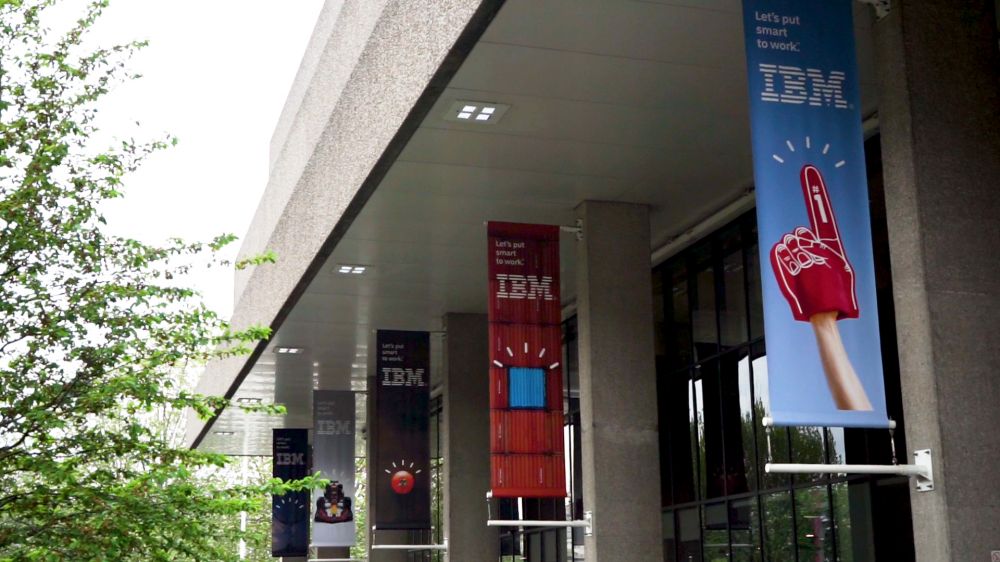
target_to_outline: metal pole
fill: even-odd
[[[487,522],[487,526],[492,527],[502,526],[505,527],[514,527],[518,526],[529,527],[543,527],[564,528],[568,527],[577,528],[586,528],[592,524],[588,521],[575,520],[573,521],[555,521],[533,520],[491,520]]]
[[[801,464],[767,463],[765,467],[765,472],[773,474],[777,473],[790,474],[822,473],[841,474],[874,474],[915,476],[928,474],[926,467],[915,465],[874,465],[822,464]]]
[[[448,550],[447,544],[437,545],[412,545],[400,544],[398,545],[373,545],[369,548],[373,550],[399,550],[422,551],[444,551]]]

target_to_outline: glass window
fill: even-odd
[[[849,486],[847,482],[832,483],[831,490],[833,521],[836,532],[838,559],[843,562],[851,562],[855,559],[854,554],[855,550],[853,545],[851,519],[850,513]],[[873,559],[873,556],[857,559],[862,560]]]
[[[762,556],[759,533],[760,524],[759,519],[757,497],[751,497],[730,502],[729,513],[729,523],[731,543],[732,560],[738,562],[761,562]]]
[[[827,485],[795,490],[796,532],[797,549],[799,560],[834,560],[834,529],[829,508],[829,498]]]
[[[788,430],[791,442],[791,455],[793,463],[816,464],[822,464],[826,462],[824,435],[823,429],[818,427],[793,427]],[[819,474],[804,474],[795,476],[796,481],[820,482],[827,480],[827,475]]]
[[[676,552],[677,548],[676,532],[674,516],[674,512],[670,511],[664,511],[662,518],[663,548],[664,552],[664,562],[677,562]]]
[[[738,355],[736,367],[738,384],[740,428],[739,432],[742,448],[742,457],[743,469],[746,475],[745,479],[749,490],[757,490],[757,460],[755,427],[760,424],[760,417],[754,407],[755,401],[749,354],[744,351]]]
[[[793,511],[790,492],[781,492],[764,496],[763,501],[765,522],[764,527],[764,550],[765,560],[769,562],[788,562],[796,560],[795,546],[793,541],[794,527]]]
[[[748,341],[747,330],[747,290],[744,263],[744,253],[740,243],[739,234],[737,230],[729,237],[722,238],[726,247],[722,262],[722,280],[723,286],[722,299],[719,305],[719,319],[721,343],[724,349],[742,345]]]
[[[715,267],[713,262],[709,244],[703,244],[694,253],[695,270],[690,288],[692,295],[692,322],[695,353],[698,360],[714,356],[718,353],[718,320],[716,312],[716,298]]]
[[[691,296],[688,287],[688,272],[686,264],[680,260],[666,270],[670,283],[670,298],[665,298],[664,302],[669,308],[665,313],[665,318],[670,320],[668,335],[671,341],[665,342],[664,347],[667,354],[669,369],[687,368],[691,365],[693,344],[690,305]]]
[[[677,512],[678,546],[678,561],[698,561],[702,560],[702,543],[700,529],[701,528],[698,508],[689,508]]]
[[[727,562],[729,558],[729,539],[727,505],[725,502],[705,504],[703,517],[704,527],[704,562]]]

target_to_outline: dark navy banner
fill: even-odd
[[[378,529],[430,529],[431,523],[429,412],[430,342],[428,332],[378,330],[376,338],[376,373],[375,404],[377,425],[376,434],[374,482],[375,508],[374,526]]]
[[[744,0],[744,17],[767,349],[767,370],[771,415],[777,425],[887,427],[871,238],[851,0]]]
[[[272,496],[272,557],[307,557],[309,544],[309,507],[310,495],[308,489],[279,496]],[[299,480],[309,475],[308,456],[308,429],[273,429],[273,477],[286,481]]]

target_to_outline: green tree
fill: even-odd
[[[212,254],[234,239],[227,235],[205,243],[170,242],[157,246],[110,234],[100,210],[103,202],[122,196],[124,179],[148,154],[171,145],[171,139],[144,141],[129,139],[102,150],[92,145],[98,101],[119,81],[131,79],[125,64],[142,43],[90,48],[85,39],[108,1],[90,0],[80,17],[61,33],[49,29],[58,0],[0,0],[0,320],[0,560],[235,560],[234,544],[250,535],[240,530],[239,513],[265,511],[269,492],[281,492],[289,486],[270,481],[243,484],[221,477],[227,458],[183,448],[150,419],[158,411],[180,412],[189,407],[205,417],[228,405],[225,400],[194,395],[175,376],[213,358],[245,353],[269,332],[261,327],[236,332],[202,303],[199,295],[179,281],[206,253]],[[242,265],[253,266],[274,259],[263,255]]]

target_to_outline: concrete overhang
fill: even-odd
[[[368,347],[374,328],[439,330],[445,312],[486,312],[485,220],[572,224],[575,206],[586,199],[650,204],[654,247],[662,246],[725,208],[730,214],[752,207],[749,131],[740,2],[736,0],[329,0],[323,11],[273,139],[270,181],[240,253],[243,257],[274,249],[279,262],[237,274],[234,326],[270,325],[276,333],[251,356],[210,364],[198,385],[199,392],[285,403],[290,413],[282,418],[247,414],[231,407],[209,423],[191,419],[188,444],[228,454],[270,454],[271,427],[310,427],[312,389],[364,389],[369,366]],[[855,6],[864,116],[876,109],[869,9]],[[455,119],[459,102],[486,102],[510,109],[494,124]],[[573,301],[573,238],[564,238],[564,300]],[[365,274],[338,273],[342,265],[366,265]],[[278,346],[303,348],[300,354],[275,354]],[[434,345],[432,361],[440,367],[440,345]]]

